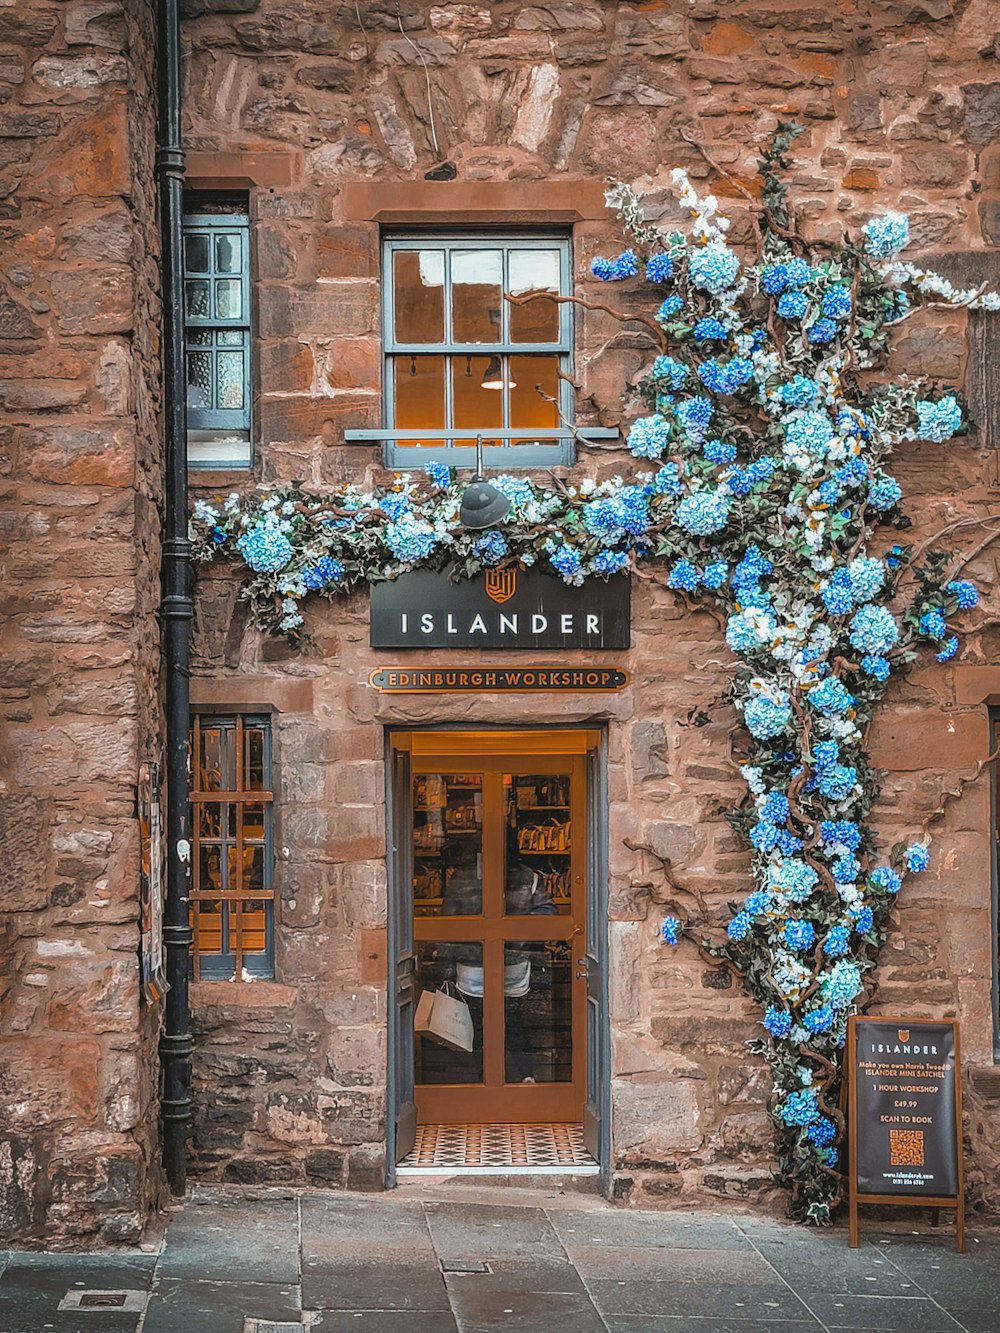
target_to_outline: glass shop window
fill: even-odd
[[[479,236],[388,238],[384,248],[384,305],[386,464],[392,467],[422,466],[431,460],[465,465],[474,461],[476,435],[482,433],[487,463],[492,469],[572,463],[573,457],[571,361],[572,341],[572,305],[553,299],[570,293],[569,239],[552,236]]]
[[[273,978],[273,917],[274,877],[272,759],[270,723],[264,716],[195,716],[191,737],[192,775],[192,885],[190,897],[190,920],[194,935],[192,955],[196,980]]]
[[[184,305],[189,466],[194,469],[246,469],[252,465],[251,424],[249,219],[245,206],[203,203],[195,206],[189,198],[190,211],[184,217]]]

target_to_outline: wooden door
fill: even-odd
[[[412,781],[413,944],[416,961],[416,994],[446,990],[468,1008],[473,1028],[473,1050],[451,1049],[425,1030],[414,1038],[415,1100],[422,1123],[581,1121],[583,1113],[587,1066],[585,953],[587,868],[586,733],[535,733],[515,733],[505,754],[503,733],[439,733],[441,753],[433,753],[434,737],[413,732]]]

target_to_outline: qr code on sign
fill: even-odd
[[[922,1167],[924,1163],[924,1131],[918,1130],[890,1129],[890,1165],[896,1167]]]

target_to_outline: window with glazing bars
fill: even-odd
[[[195,977],[205,980],[273,976],[273,806],[271,732],[267,717],[201,715],[194,718],[191,740],[192,766],[192,884],[190,903]]]
[[[184,294],[189,463],[193,467],[231,468],[251,466],[249,219],[245,212],[226,211],[217,213],[189,213],[184,220]]]
[[[415,466],[431,460],[465,464],[474,461],[475,435],[482,433],[488,462],[499,467],[553,465],[573,462],[571,432],[565,427],[572,414],[572,305],[552,299],[568,293],[570,285],[569,239],[535,234],[528,236],[466,235],[389,238],[384,247],[385,422],[394,437],[387,442],[386,461],[389,466]]]

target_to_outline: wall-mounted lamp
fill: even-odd
[[[501,521],[509,512],[510,502],[496,487],[486,481],[483,474],[483,437],[479,433],[476,438],[476,473],[463,495],[460,507],[459,518],[464,527],[473,530],[482,530],[493,526]]]
[[[505,375],[504,369],[501,359],[498,355],[492,355],[484,372],[481,382],[481,388],[493,390],[512,389],[517,387],[508,367]]]

